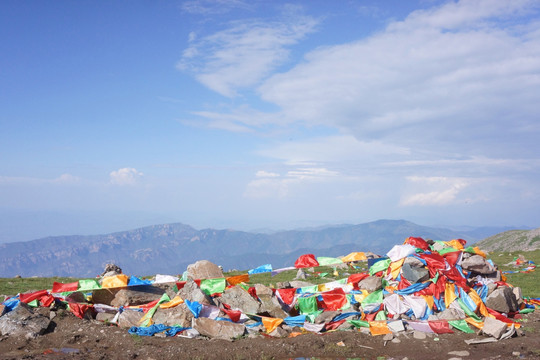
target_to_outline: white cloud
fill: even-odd
[[[137,180],[143,176],[143,173],[138,171],[134,168],[122,168],[117,170],[110,173],[110,183],[116,185],[132,185],[136,184]]]
[[[208,36],[197,38],[194,34],[190,34],[190,47],[184,50],[183,57],[177,66],[179,69],[193,72],[199,81],[211,89],[225,96],[232,97],[237,94],[237,90],[247,88],[257,84],[273,70],[284,63],[288,58],[289,52],[286,48],[294,44],[314,30],[317,22],[312,18],[298,14],[296,17],[287,17],[286,21],[270,23],[265,23],[256,20],[231,23],[229,28]]]
[[[436,177],[427,177],[411,176],[406,179],[411,183],[415,184],[414,188],[418,189],[420,188],[424,190],[423,192],[418,192],[404,196],[401,200],[400,205],[407,206],[419,205],[420,206],[447,205],[456,202],[458,194],[470,184],[466,179],[458,178]],[[426,188],[430,190],[426,192]]]
[[[365,39],[346,44],[321,48],[306,55],[305,62],[285,73],[275,75],[263,83],[259,89],[262,99],[280,106],[283,117],[308,124],[336,127],[352,133],[359,139],[387,139],[407,146],[448,148],[460,141],[468,141],[461,147],[486,150],[492,147],[492,140],[508,133],[522,135],[522,141],[532,144],[535,140],[526,129],[537,131],[538,108],[534,104],[540,103],[540,41],[538,33],[539,25],[525,18],[519,18],[530,26],[524,26],[518,31],[504,18],[534,10],[529,1],[461,1],[426,11],[413,12],[405,21],[391,23],[385,30]],[[516,141],[503,136],[505,141]]]
[[[254,175],[258,178],[273,178],[278,177],[281,175],[273,172],[268,172],[263,170],[260,170]]]

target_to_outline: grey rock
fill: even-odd
[[[156,312],[153,317],[154,323],[158,324],[162,324],[170,326],[178,325],[182,327],[190,327],[193,319],[193,315],[189,309],[186,304],[181,304],[172,308],[164,309],[158,308]]]
[[[289,332],[285,329],[281,327],[277,327],[276,329],[269,333],[270,336],[280,338],[287,337],[289,334]]]
[[[219,266],[207,260],[200,260],[195,263],[188,266],[187,269],[188,278],[195,279],[204,279],[219,278],[223,277],[223,272]]]
[[[523,300],[522,291],[520,287],[513,287],[512,290],[513,293],[518,305],[519,308],[523,302]]]
[[[447,308],[437,315],[438,320],[459,320],[467,318],[464,312],[454,308]]]
[[[382,279],[381,277],[373,276],[369,276],[364,279],[358,283],[359,288],[365,290],[369,292],[373,292],[382,289]]]
[[[417,331],[413,331],[413,336],[416,340],[417,339],[421,340],[426,339],[426,334],[423,332]]]
[[[290,282],[289,281],[286,281],[282,282],[277,282],[276,285],[276,289],[280,289],[291,288]]]
[[[292,280],[294,281],[290,281],[289,283],[292,288],[299,288],[304,287],[313,286],[314,284],[308,282],[297,280]]]
[[[138,311],[130,310],[124,310],[119,316],[117,323],[118,326],[124,328],[128,328],[134,326],[139,326],[140,321],[144,315],[144,313]]]
[[[414,266],[409,263],[404,263],[401,269],[402,273],[402,276],[406,278],[407,280],[413,284],[425,281],[429,279],[429,270],[424,267],[418,267]]]
[[[314,323],[316,324],[320,324],[329,322],[336,316],[341,313],[338,311],[324,311],[321,313],[315,318]]]
[[[117,275],[122,273],[122,269],[118,266],[112,263],[107,263],[109,264],[106,264],[103,272],[101,276],[103,277],[108,276],[112,276]]]
[[[306,273],[301,269],[299,269],[295,278],[295,279],[300,280],[304,280],[308,277],[306,277]]]
[[[394,339],[394,335],[391,333],[387,333],[389,334],[385,334],[383,337],[383,340],[386,341],[392,341],[390,340]]]
[[[506,313],[510,312],[517,311],[518,307],[518,303],[513,292],[511,288],[507,287],[499,287],[492,292],[486,299],[485,303],[487,307],[502,313]]]
[[[501,321],[490,317],[486,317],[484,320],[484,324],[482,330],[483,333],[487,335],[492,336],[495,338],[500,339],[505,332],[507,328],[507,324]]]
[[[268,295],[272,296],[273,294],[273,292],[271,288],[266,286],[258,283],[254,285],[256,293],[259,296],[264,295]]]
[[[23,336],[27,338],[34,338],[45,333],[47,330],[51,322],[49,318],[43,315],[36,313],[25,303],[19,303],[13,310],[0,318],[0,334],[12,336]]]
[[[207,318],[194,318],[192,322],[192,327],[196,330],[202,335],[207,336],[211,338],[215,338],[227,340],[232,340],[241,336],[243,336],[246,330],[245,326],[242,324],[238,324],[227,321],[218,321]]]
[[[266,294],[259,294],[260,303],[259,314],[266,314],[271,317],[278,318],[285,318],[289,316],[289,314],[283,310],[280,304],[278,299],[274,296]]]
[[[466,357],[470,355],[469,351],[465,350],[460,350],[462,351],[452,351],[448,352],[448,356],[449,355],[460,357]]]
[[[82,292],[74,292],[66,296],[66,300],[67,302],[86,303],[88,302],[85,296]]]
[[[243,312],[249,314],[257,314],[260,310],[260,303],[256,300],[246,291],[242,287],[238,286],[233,287],[225,290],[221,297],[221,301],[226,304],[230,306],[234,309],[239,309]]]
[[[103,312],[99,312],[101,313],[97,313],[96,318],[97,321],[104,322],[111,322],[113,319],[115,315],[115,314]]]
[[[145,286],[130,287],[125,289],[120,289],[116,294],[110,305],[117,307],[129,305],[140,305],[148,303],[152,301],[160,299],[164,292],[164,290],[150,285]]]
[[[408,264],[413,267],[417,267],[420,268],[425,266],[422,261],[415,257],[410,256],[405,258],[404,264]]]
[[[186,283],[183,288],[179,290],[177,294],[184,300],[195,301],[202,304],[209,305],[214,305],[212,298],[203,292],[194,281],[190,279]]]
[[[92,302],[95,304],[100,304],[111,305],[111,303],[114,299],[116,295],[116,293],[121,289],[110,289],[106,288],[104,289],[97,289],[92,291]]]
[[[462,261],[462,268],[469,271],[473,271],[480,274],[489,274],[493,273],[497,270],[480,255],[472,255]]]

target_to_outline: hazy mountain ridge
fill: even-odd
[[[468,236],[468,232],[458,232],[447,229],[423,226],[402,220],[379,220],[363,224],[327,226],[316,230],[292,230],[273,233],[252,233],[243,231],[208,229],[197,230],[191,226],[179,223],[154,225],[132,230],[102,235],[78,236],[58,236],[23,242],[0,244],[0,277],[10,277],[18,274],[22,276],[95,276],[101,273],[105,263],[114,262],[124,269],[126,274],[143,275],[159,273],[176,274],[183,272],[189,264],[202,259],[206,259],[222,265],[226,269],[249,269],[269,262],[275,267],[291,266],[298,256],[304,253],[313,253],[318,256],[333,256],[344,255],[352,251],[371,251],[381,254],[386,253],[393,245],[402,243],[409,235],[442,240],[463,238],[472,243],[480,238]]]
[[[540,249],[540,228],[530,230],[512,230],[503,232],[489,237],[479,242],[478,246],[488,251],[514,251],[518,250],[525,251]]]

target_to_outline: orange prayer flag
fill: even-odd
[[[227,282],[231,285],[233,286],[243,282],[245,283],[249,282],[249,274],[243,274],[239,275],[226,278]]]
[[[484,258],[485,258],[488,256],[477,246],[473,248],[476,254],[482,256]]]
[[[479,329],[482,329],[484,324],[483,322],[480,322],[473,319],[469,317],[468,317],[464,319],[466,320],[465,321],[471,325]]]
[[[261,317],[262,321],[263,324],[266,329],[267,333],[271,333],[273,331],[283,322],[283,319],[279,318],[263,317]]]
[[[391,331],[388,327],[386,321],[369,321],[369,328],[372,336],[383,335],[390,333],[391,333]]]
[[[165,309],[174,307],[179,305],[183,303],[184,301],[181,297],[177,295],[171,301],[164,303],[160,305],[160,308]]]
[[[127,286],[129,280],[127,275],[123,274],[119,274],[117,275],[104,277],[101,284],[102,288],[110,288],[123,287]]]

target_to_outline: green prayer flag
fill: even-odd
[[[362,320],[354,320],[350,319],[352,320],[348,320],[346,321],[350,323],[357,328],[364,327],[368,328],[370,327],[368,321]]]
[[[477,321],[481,321],[481,318],[475,313],[465,304],[461,298],[457,298],[457,300],[459,304],[462,309],[466,314],[468,316],[472,318]]]
[[[444,248],[438,251],[439,254],[442,255],[447,254],[445,253],[455,252],[459,250],[453,247],[447,247],[445,248]]]
[[[340,264],[344,262],[342,260],[338,258],[328,257],[317,257],[317,260],[320,266],[323,266],[335,264]]]
[[[386,315],[384,311],[379,311],[376,315],[375,320],[387,320],[387,319]]]
[[[383,293],[382,289],[371,293],[367,297],[362,300],[361,305],[370,304],[382,303],[383,301]]]
[[[226,279],[224,278],[219,278],[215,279],[205,279],[201,280],[200,288],[205,294],[210,295],[217,293],[223,293],[225,289],[226,285]]]
[[[306,316],[306,320],[310,322],[310,323],[314,323],[317,316],[323,312],[323,310],[317,310],[316,312],[309,314],[305,314]]]
[[[144,327],[148,327],[153,316],[157,310],[161,303],[167,302],[171,300],[167,293],[164,293],[156,305],[149,310],[144,316],[141,320],[142,320],[141,326]]]
[[[448,320],[448,322],[452,327],[457,329],[463,332],[468,333],[474,333],[474,331],[469,327],[467,322],[464,320]]]
[[[535,309],[531,308],[525,308],[519,311],[520,314],[526,314],[531,313],[535,311]]]
[[[372,277],[377,272],[386,270],[389,266],[391,262],[391,259],[383,259],[385,260],[380,260],[378,261],[370,267],[369,272],[369,273]]]
[[[27,305],[31,306],[32,307],[38,307],[39,305],[39,301],[36,299],[32,301],[27,303]]]
[[[329,274],[330,273],[325,272],[318,275],[322,278],[323,278]]]
[[[318,311],[317,299],[316,296],[311,296],[309,297],[301,297],[297,299],[299,309],[301,314],[309,314]]]
[[[79,279],[79,284],[78,291],[86,291],[98,289],[102,289],[97,279],[81,279],[80,281]]]
[[[312,286],[308,286],[300,288],[300,293],[317,293],[318,291],[318,285],[314,285]]]

